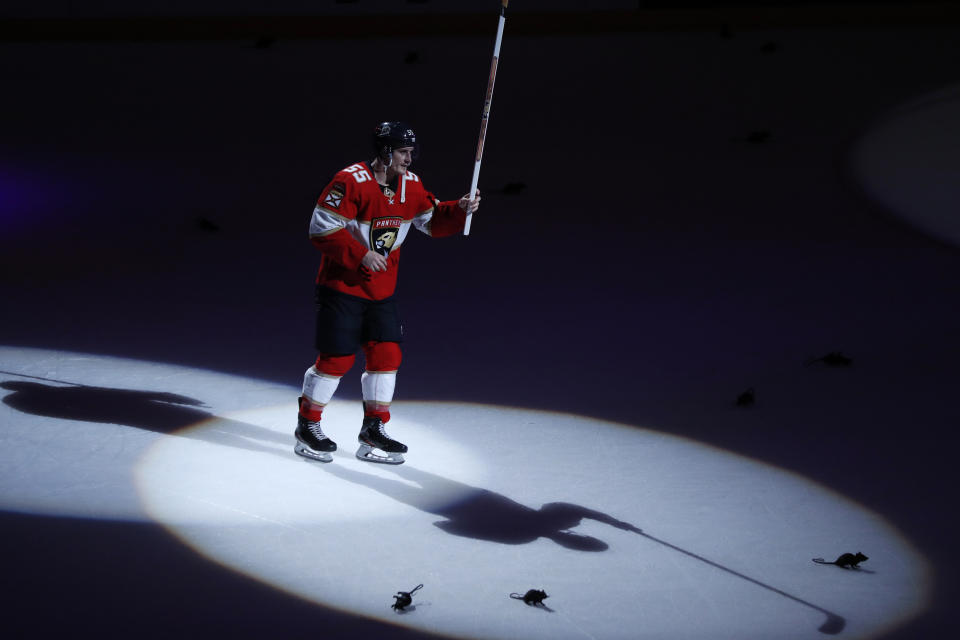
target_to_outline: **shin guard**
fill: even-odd
[[[390,415],[389,409],[394,394],[397,373],[402,357],[399,345],[394,342],[379,342],[373,341],[365,344],[364,349],[366,360],[366,369],[361,378],[362,392],[366,416],[377,416],[385,423],[389,421]]]
[[[325,354],[321,354],[314,365],[307,369],[304,376],[302,395],[307,402],[301,404],[301,408],[319,414],[323,407],[330,402],[339,384],[341,377],[347,373],[354,363],[354,355],[342,356],[333,356]]]

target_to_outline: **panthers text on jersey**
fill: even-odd
[[[311,220],[309,230],[311,242],[323,253],[316,283],[350,295],[379,301],[392,295],[396,286],[400,249],[412,225],[429,236],[438,237],[453,235],[463,230],[466,214],[456,200],[440,202],[423,185],[419,177],[408,170],[398,181],[397,191],[378,184],[369,165],[363,162],[351,165],[337,173],[318,198]],[[362,259],[370,249],[387,257],[387,271],[371,272],[361,268]]]

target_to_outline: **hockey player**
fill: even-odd
[[[372,137],[374,160],[353,164],[337,173],[318,198],[310,224],[310,240],[322,253],[317,279],[316,361],[305,373],[299,407],[295,452],[307,458],[329,462],[337,446],[321,429],[322,411],[332,398],[342,377],[353,367],[356,351],[363,349],[366,367],[361,377],[364,416],[358,439],[358,459],[399,465],[408,447],[387,435],[384,426],[389,421],[397,371],[401,362],[402,329],[394,298],[401,247],[411,227],[436,238],[462,232],[467,214],[478,210],[480,193],[441,203],[424,186],[418,175],[408,170],[419,148],[412,128],[404,122],[383,122],[376,126]]]

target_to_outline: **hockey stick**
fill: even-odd
[[[481,120],[481,125],[471,186],[468,194],[471,199],[475,196],[477,188],[485,139],[491,106],[500,49],[505,21],[505,13],[509,0],[502,0],[502,4],[488,82]],[[472,213],[467,213],[463,234],[469,235],[471,225]]]
[[[33,379],[80,387],[84,387],[88,385],[49,378],[45,377],[35,376],[2,370],[0,370],[0,374],[6,374],[20,377]]]

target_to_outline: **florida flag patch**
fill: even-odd
[[[340,207],[345,194],[345,186],[339,182],[332,185],[324,199],[323,204],[331,209],[338,210]]]

